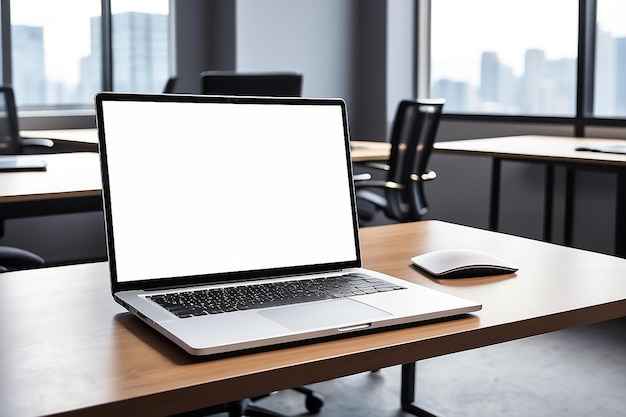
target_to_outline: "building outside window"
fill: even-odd
[[[469,2],[464,0],[433,0],[431,4],[431,97],[446,97],[446,113],[457,113],[550,116],[574,116],[576,108],[576,84],[578,29],[578,0],[532,0],[516,1],[478,0]]]
[[[596,51],[594,85],[594,117],[626,117],[626,3],[622,0],[597,0],[597,9]]]
[[[102,90],[104,69],[102,62],[102,8],[100,0],[11,0],[10,5],[11,27],[11,83],[14,88],[18,105],[23,108],[93,107],[93,94]],[[169,0],[136,1],[115,0],[111,2],[112,50],[112,83],[114,91],[143,92],[160,92],[168,79],[169,46],[168,29]]]

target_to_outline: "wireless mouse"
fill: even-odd
[[[476,250],[464,249],[444,249],[430,252],[411,258],[413,264],[432,275],[438,278],[457,278],[474,277],[512,273],[518,270],[518,268],[506,261],[489,253]]]

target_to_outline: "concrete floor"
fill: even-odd
[[[417,368],[416,399],[438,415],[452,417],[490,416],[525,417],[563,416],[574,417],[591,416],[626,416],[626,318],[608,322],[551,333],[489,347],[448,355],[419,362]],[[314,389],[325,397],[325,404],[318,416],[343,417],[351,416],[368,417],[401,417],[410,415],[401,411],[399,405],[400,367],[391,367],[372,373],[368,372],[311,385]],[[303,395],[294,391],[282,391],[257,403],[290,416],[307,416]]]

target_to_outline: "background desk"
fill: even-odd
[[[88,128],[86,129],[70,129],[48,130],[37,130],[21,131],[20,134],[22,137],[33,138],[43,138],[52,139],[56,145],[49,151],[55,153],[69,151],[98,152],[98,137],[96,128]]]
[[[390,144],[385,142],[363,141],[352,141],[351,158],[353,162],[376,161],[384,161],[389,158],[390,150]]]
[[[19,155],[10,157],[27,160],[32,159],[44,159],[47,163],[47,169],[43,171],[0,172],[0,217],[15,210],[9,210],[8,205],[16,203],[29,203],[31,207],[37,206],[41,213],[45,214],[45,204],[53,204],[57,201],[75,199],[88,199],[92,197],[100,198],[102,188],[99,157],[96,153],[88,152],[33,155]],[[353,161],[386,159],[389,152],[389,144],[374,142],[354,142],[355,148],[352,153]],[[88,135],[93,132],[89,130]]]
[[[521,161],[539,163],[546,165],[544,200],[544,221],[543,236],[546,241],[551,241],[554,176],[554,167],[558,165],[566,168],[566,181],[564,231],[564,243],[571,246],[573,222],[575,170],[581,168],[613,172],[617,173],[618,178],[616,206],[616,222],[615,253],[619,256],[626,257],[626,189],[626,154],[618,154],[582,151],[576,151],[577,147],[587,145],[607,145],[626,142],[610,139],[540,136],[527,136],[502,137],[440,142],[435,143],[434,152],[466,155],[485,156],[493,158],[491,185],[489,224],[490,230],[498,230],[501,161]]]
[[[11,158],[44,160],[48,163],[45,171],[32,171],[0,172],[0,219],[98,210],[102,210],[101,191],[101,180],[99,166],[98,154],[89,152],[78,152],[74,153],[11,156]]]
[[[165,415],[292,387],[557,330],[621,317],[626,314],[626,260],[502,234],[433,221],[366,228],[361,231],[364,264],[368,267],[483,303],[483,309],[476,314],[453,320],[241,356],[202,361],[192,358],[118,306],[110,296],[106,262],[6,273],[0,279],[0,327],[4,334],[0,341],[0,414],[15,417],[42,415],[103,416],[135,414],[145,416]],[[470,247],[490,251],[521,267],[517,275],[437,282],[426,277],[410,265],[409,257],[428,251],[454,247]]]
[[[36,138],[46,138],[53,139],[55,142],[64,147],[79,147],[79,150],[98,152],[98,140],[97,129],[72,129],[50,130],[43,130],[21,131],[21,135],[25,137]],[[384,160],[388,159],[390,149],[390,145],[384,142],[364,141],[352,141],[352,160],[355,162]]]

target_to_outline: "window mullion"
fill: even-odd
[[[10,6],[10,0],[0,0],[0,36],[2,52],[1,60],[2,82],[4,84],[12,84],[12,70],[11,47],[11,29]]]
[[[113,91],[113,68],[112,45],[112,28],[111,5],[111,0],[101,0],[101,19],[102,49],[102,91]]]
[[[595,56],[596,20],[596,16],[597,4],[596,0],[579,0],[579,25],[577,83],[577,98],[575,124],[575,136],[582,137],[585,135],[585,121],[593,112],[594,80]]]

